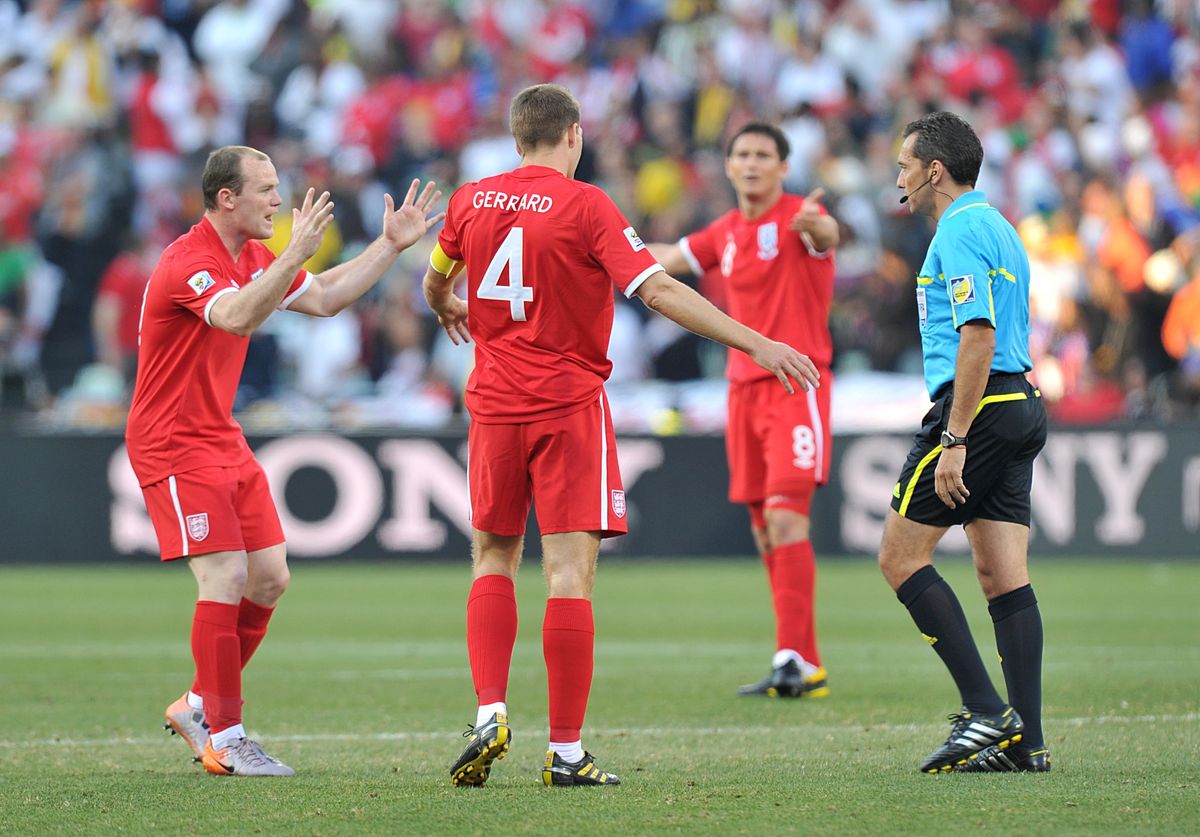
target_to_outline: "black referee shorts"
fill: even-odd
[[[952,510],[936,496],[934,476],[941,448],[939,439],[951,411],[953,387],[935,401],[924,419],[894,490],[891,507],[904,517],[928,525],[946,527],[983,519],[1030,524],[1030,495],[1034,460],[1045,444],[1047,433],[1047,417],[1040,393],[1020,374],[999,373],[991,375],[969,431],[963,482],[971,494],[966,503]]]

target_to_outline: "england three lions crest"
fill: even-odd
[[[209,522],[207,513],[199,513],[186,516],[185,521],[189,537],[195,541],[202,541],[206,539],[209,534]]]
[[[613,512],[618,519],[625,517],[626,511],[626,499],[624,490],[611,490],[611,497]]]
[[[778,226],[775,221],[758,226],[757,231],[758,256],[759,260],[773,260],[779,255],[779,241]]]

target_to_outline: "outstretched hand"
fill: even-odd
[[[798,233],[807,233],[811,234],[814,230],[814,226],[822,216],[820,203],[825,195],[825,189],[818,187],[812,190],[805,198],[801,208],[792,218],[789,223],[789,230]]]
[[[764,339],[764,346],[750,354],[752,360],[759,366],[775,375],[790,395],[794,393],[793,379],[806,392],[810,387],[817,388],[820,383],[820,373],[809,357],[800,353],[787,344]]]
[[[317,252],[323,240],[326,228],[332,219],[333,204],[328,191],[322,192],[319,197],[315,197],[315,189],[309,187],[300,208],[293,208],[293,220],[291,236],[286,249],[293,249],[302,257],[300,261],[305,262]]]
[[[430,229],[445,217],[445,212],[429,215],[442,195],[441,191],[435,191],[436,185],[434,181],[428,182],[418,196],[419,179],[413,179],[402,204],[397,208],[390,194],[385,194],[385,207],[382,227],[384,236],[399,251],[406,249],[418,241]]]

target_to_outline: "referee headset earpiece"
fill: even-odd
[[[935,164],[931,164],[931,169],[930,182],[932,191],[951,199],[953,201],[953,196],[936,188],[936,185],[932,185],[933,178],[937,177],[938,173],[934,168]]]
[[[922,189],[931,184],[933,179],[936,175],[931,166],[930,173],[926,180],[911,192],[905,194],[898,200],[901,205],[905,204]]]

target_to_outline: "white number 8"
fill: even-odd
[[[482,278],[477,294],[478,298],[510,302],[510,314],[514,321],[522,322],[526,321],[525,305],[533,301],[533,288],[523,286],[523,227],[513,227],[508,234],[494,256]],[[503,286],[498,283],[505,265],[509,267],[508,284]]]
[[[815,467],[816,442],[813,430],[809,426],[799,425],[792,428],[794,464],[797,468],[806,469],[811,469]]]

